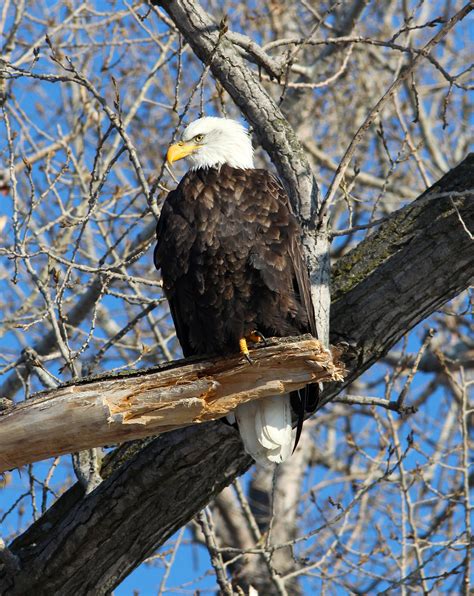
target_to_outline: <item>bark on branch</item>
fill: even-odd
[[[409,205],[397,211],[371,235],[338,261],[332,272],[332,291],[331,342],[345,341],[354,347],[354,363],[345,380],[348,384],[383,356],[405,333],[471,285],[474,280],[474,243],[468,230],[474,230],[474,152],[465,159]],[[334,395],[334,391],[329,391],[328,398]]]
[[[252,351],[252,365],[239,356],[224,359],[200,360],[191,364],[181,361],[163,367],[72,383],[41,394],[35,399],[29,400],[0,414],[0,473],[45,458],[158,434],[193,424],[217,419],[234,410],[240,404],[254,399],[290,392],[311,383],[343,380],[343,366],[338,362],[333,362],[331,352],[324,349],[319,341],[309,336],[293,340],[286,338],[264,348]]]
[[[101,472],[106,481],[84,498],[82,487],[77,484],[68,491],[34,524],[11,544],[11,550],[21,566],[20,571],[12,572],[0,567],[0,593],[7,595],[73,593],[77,595],[108,593],[141,562],[251,464],[235,430],[218,422],[210,422],[167,433],[158,438],[123,446],[110,457]],[[474,155],[470,155],[415,202],[394,214],[390,221],[339,262],[335,272],[335,302],[333,306],[332,329],[335,337],[350,340],[354,355],[351,378],[355,377],[389,349],[404,333],[472,283],[474,275],[474,243],[466,230],[474,230]],[[326,395],[333,396],[338,392],[332,388]]]

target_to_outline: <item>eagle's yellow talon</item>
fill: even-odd
[[[263,334],[256,330],[254,330],[249,334],[247,338],[248,340],[253,342],[254,343],[258,343],[263,342],[264,346],[268,345],[267,344],[267,341]]]
[[[249,352],[246,339],[242,338],[239,342],[240,351],[241,353],[251,365],[253,362],[249,355]]]

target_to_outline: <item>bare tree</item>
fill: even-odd
[[[105,450],[94,449],[66,456],[5,474],[0,489],[0,593],[5,594],[107,594],[144,561],[151,566],[161,593],[171,588],[169,576],[179,550],[207,549],[216,589],[225,594],[247,592],[252,586],[262,594],[471,592],[472,431],[472,297],[468,289],[474,276],[474,155],[469,154],[469,79],[467,18],[473,3],[346,0],[318,3],[271,0],[257,3],[181,0],[128,3],[75,1],[56,5],[6,0],[0,12],[0,189],[2,200],[0,255],[2,328],[0,408],[27,400],[37,391],[98,374],[104,377],[122,370],[141,369],[179,357],[179,349],[150,253],[161,203],[180,175],[164,168],[163,153],[185,123],[202,113],[245,118],[252,127],[261,165],[277,168],[302,223],[321,338],[346,345],[347,380],[326,388],[319,411],[306,425],[301,444],[289,462],[273,472],[253,467],[234,429],[216,420]],[[203,584],[197,579],[173,590],[199,590]]]

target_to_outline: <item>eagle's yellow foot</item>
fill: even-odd
[[[246,339],[244,338],[243,338],[239,340],[239,345],[241,354],[243,355],[250,364],[254,364],[251,358],[250,357]]]
[[[248,335],[247,339],[252,342],[255,343],[263,342],[264,346],[268,345],[267,344],[267,341],[263,334],[256,330],[254,330]]]
[[[255,330],[250,333],[244,338],[240,339],[239,344],[241,354],[243,355],[250,364],[254,364],[249,354],[247,342],[248,341],[255,343],[263,342],[264,346],[268,345],[267,344],[266,338],[258,331]]]

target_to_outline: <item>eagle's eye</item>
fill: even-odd
[[[203,140],[204,136],[203,134],[199,134],[195,136],[194,139],[195,142],[201,142]]]

